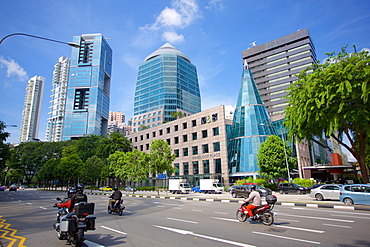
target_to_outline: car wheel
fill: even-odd
[[[303,194],[303,192],[299,190],[297,190],[297,194]]]
[[[234,193],[232,193],[232,197],[235,198],[236,198],[236,194]]]
[[[352,199],[350,198],[344,198],[343,202],[344,202],[345,205],[353,205],[354,203]]]
[[[284,191],[283,190],[279,190],[280,195],[281,194],[284,194]]]
[[[320,194],[316,194],[315,197],[317,201],[322,201],[323,200],[323,196]]]

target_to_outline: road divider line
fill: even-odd
[[[102,228],[118,233],[124,235],[128,234],[127,233],[113,229],[105,226],[101,226]]]
[[[198,222],[185,220],[173,218],[167,217],[168,220],[178,221],[188,223],[194,224],[198,224]]]
[[[331,224],[327,224],[323,223],[323,225],[328,226],[338,227],[343,228],[353,228],[350,226],[337,225]]]
[[[354,223],[354,222],[355,221],[351,220],[335,219],[329,218],[318,217],[310,216],[297,215],[281,213],[276,214],[279,215],[281,215],[293,217],[304,218],[319,220],[337,221],[341,222]]]
[[[274,227],[284,228],[289,229],[303,231],[313,232],[316,233],[321,233],[319,234],[325,233],[325,231],[319,230],[310,229],[304,228],[294,227],[286,226],[278,225],[274,225]]]
[[[276,235],[253,231],[252,233],[261,235],[273,237],[278,238],[286,239],[296,241],[308,243],[320,245],[321,243],[319,242],[308,240],[301,239],[289,237]]]
[[[228,221],[234,222],[238,222],[239,224],[239,220],[235,219],[222,218],[216,217],[209,217],[211,218],[219,220]]]
[[[88,240],[85,240],[83,243],[89,247],[105,247],[105,246],[98,244]]]
[[[40,207],[41,209],[46,210],[48,209],[44,207]]]

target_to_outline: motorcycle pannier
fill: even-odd
[[[274,195],[270,195],[266,196],[266,202],[269,204],[275,204],[277,200],[277,197]]]
[[[60,226],[61,233],[62,232],[73,232],[77,231],[76,224],[76,219],[74,218],[65,218],[67,219],[62,219]]]
[[[82,215],[94,214],[94,208],[95,204],[93,203],[86,203],[83,202],[75,204],[74,208],[75,212],[75,214],[79,216]]]
[[[87,226],[86,230],[95,230],[95,223],[96,217],[91,216],[87,216],[86,219],[86,226]]]

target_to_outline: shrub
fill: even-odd
[[[314,180],[309,179],[305,179],[295,178],[293,179],[293,183],[294,183],[298,184],[304,187],[309,187],[313,185],[314,184]]]

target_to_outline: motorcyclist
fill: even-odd
[[[116,185],[113,189],[114,190],[112,194],[109,198],[113,199],[110,202],[111,209],[113,210],[113,208],[117,205],[115,205],[117,200],[118,201],[121,203],[122,199],[122,193],[118,188]]]
[[[61,219],[64,219],[70,217],[74,214],[74,205],[77,203],[83,202],[87,202],[88,201],[87,196],[83,193],[84,189],[84,185],[82,183],[78,183],[76,187],[77,192],[70,198],[72,199],[61,205],[63,207],[68,207],[69,211],[70,212]]]
[[[243,200],[245,201],[243,202],[248,202],[252,201],[252,203],[246,206],[246,208],[248,212],[249,218],[248,216],[247,220],[250,221],[252,220],[254,215],[253,214],[253,210],[261,205],[261,198],[259,192],[256,191],[256,187],[257,186],[253,185],[249,187],[251,188],[250,189],[251,193],[250,193],[248,198]]]

